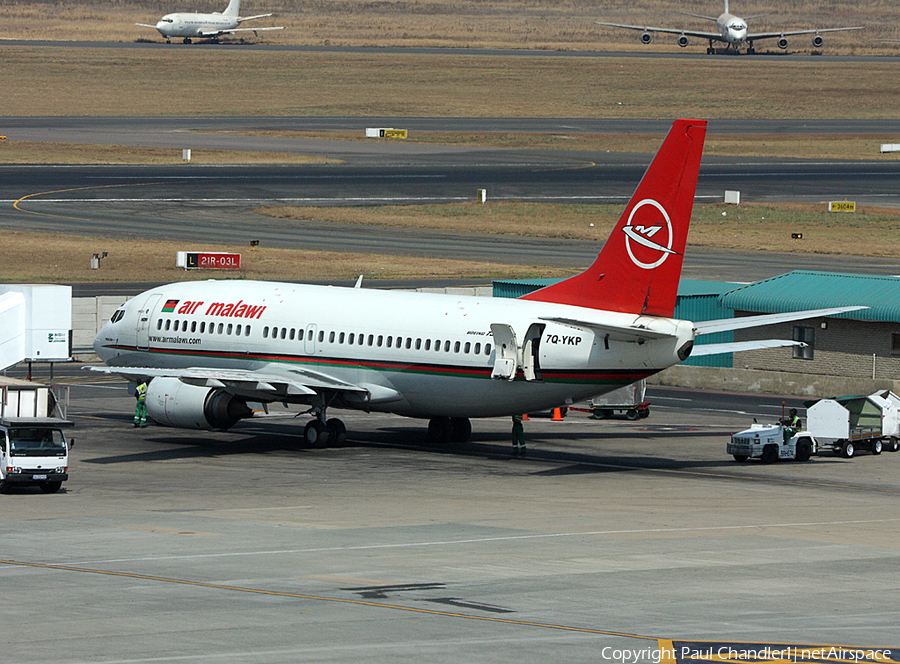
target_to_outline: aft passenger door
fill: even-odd
[[[511,382],[515,379],[518,363],[518,348],[515,333],[511,326],[504,324],[494,324],[490,325],[494,341],[495,359],[491,379],[503,379]]]

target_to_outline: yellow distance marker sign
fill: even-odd
[[[382,138],[394,138],[407,139],[407,129],[383,129],[380,133]]]
[[[829,204],[829,212],[856,212],[856,206],[855,202],[849,201],[830,201]]]

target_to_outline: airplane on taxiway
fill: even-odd
[[[165,15],[154,25],[136,23],[137,26],[155,29],[170,43],[172,37],[183,37],[183,43],[190,44],[193,38],[207,38],[218,44],[219,36],[241,32],[252,32],[257,33],[261,31],[282,30],[284,27],[242,28],[238,27],[242,22],[260,18],[272,16],[272,13],[246,17],[239,17],[240,0],[230,0],[224,12],[204,13],[174,13]]]
[[[787,36],[814,34],[812,41],[813,47],[821,48],[825,42],[820,33],[863,29],[863,26],[785,31],[786,30],[755,33],[749,32],[747,20],[764,16],[760,14],[743,18],[734,15],[729,12],[728,0],[724,0],[724,12],[717,17],[681,12],[686,15],[716,22],[716,32],[711,32],[629,25],[603,22],[594,22],[601,25],[642,31],[641,40],[645,45],[651,43],[653,31],[678,35],[677,44],[685,48],[689,43],[689,36],[708,40],[707,54],[716,54],[714,42],[724,42],[727,51],[738,52],[742,44],[747,43],[747,54],[755,54],[754,41],[766,39],[777,39],[776,45],[783,50],[788,47]]]
[[[174,283],[149,290],[121,305],[95,337],[94,349],[107,366],[88,369],[124,376],[135,383],[150,379],[145,399],[149,417],[161,424],[194,429],[227,429],[265,403],[297,404],[313,416],[303,432],[309,445],[341,444],[348,436],[343,422],[326,414],[332,408],[387,412],[428,420],[432,440],[465,442],[471,434],[470,419],[535,412],[571,404],[630,384],[696,355],[795,345],[794,341],[766,340],[694,346],[695,336],[866,308],[845,307],[692,323],[673,316],[706,129],[705,120],[676,120],[594,264],[581,274],[516,299],[417,293],[367,289],[268,282],[215,280]]]

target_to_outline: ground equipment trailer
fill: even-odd
[[[8,493],[14,486],[38,486],[44,493],[53,493],[59,490],[63,482],[68,479],[69,450],[74,444],[74,439],[66,439],[63,430],[72,427],[74,423],[65,417],[68,398],[68,388],[54,388],[25,381],[20,381],[4,378],[0,387],[0,493]]]
[[[877,456],[884,448],[896,452],[900,446],[900,397],[889,391],[881,391],[865,396],[847,396],[807,403],[807,428],[815,437],[821,450],[829,450],[846,458],[851,458],[861,449],[867,449]]]
[[[758,458],[764,463],[772,463],[781,459],[790,459],[800,461],[808,461],[817,450],[817,440],[807,431],[801,431],[793,435],[782,425],[761,424],[753,423],[749,429],[733,434],[727,446],[727,452],[733,455],[735,461],[744,462],[752,458]]]
[[[590,411],[594,419],[607,419],[618,413],[624,413],[627,420],[635,420],[648,417],[650,412],[649,408],[650,402],[645,399],[646,389],[646,381],[641,380],[592,399]]]

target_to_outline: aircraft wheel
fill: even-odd
[[[470,420],[467,418],[451,418],[450,424],[451,426],[451,442],[458,443],[465,443],[470,441],[472,429]]]
[[[452,426],[450,417],[436,417],[429,420],[428,435],[430,440],[435,443],[446,444],[450,442],[452,433]]]
[[[316,448],[323,448],[327,447],[328,441],[328,432],[325,424],[316,419],[309,422],[304,429],[304,435],[306,443],[310,446]]]
[[[778,460],[778,447],[773,444],[771,445],[766,445],[763,450],[762,454],[760,458],[762,463],[769,464],[773,463]]]
[[[346,445],[347,435],[347,430],[345,424],[339,419],[333,418],[326,421],[326,428],[328,435],[328,439],[333,446],[340,447]]]

